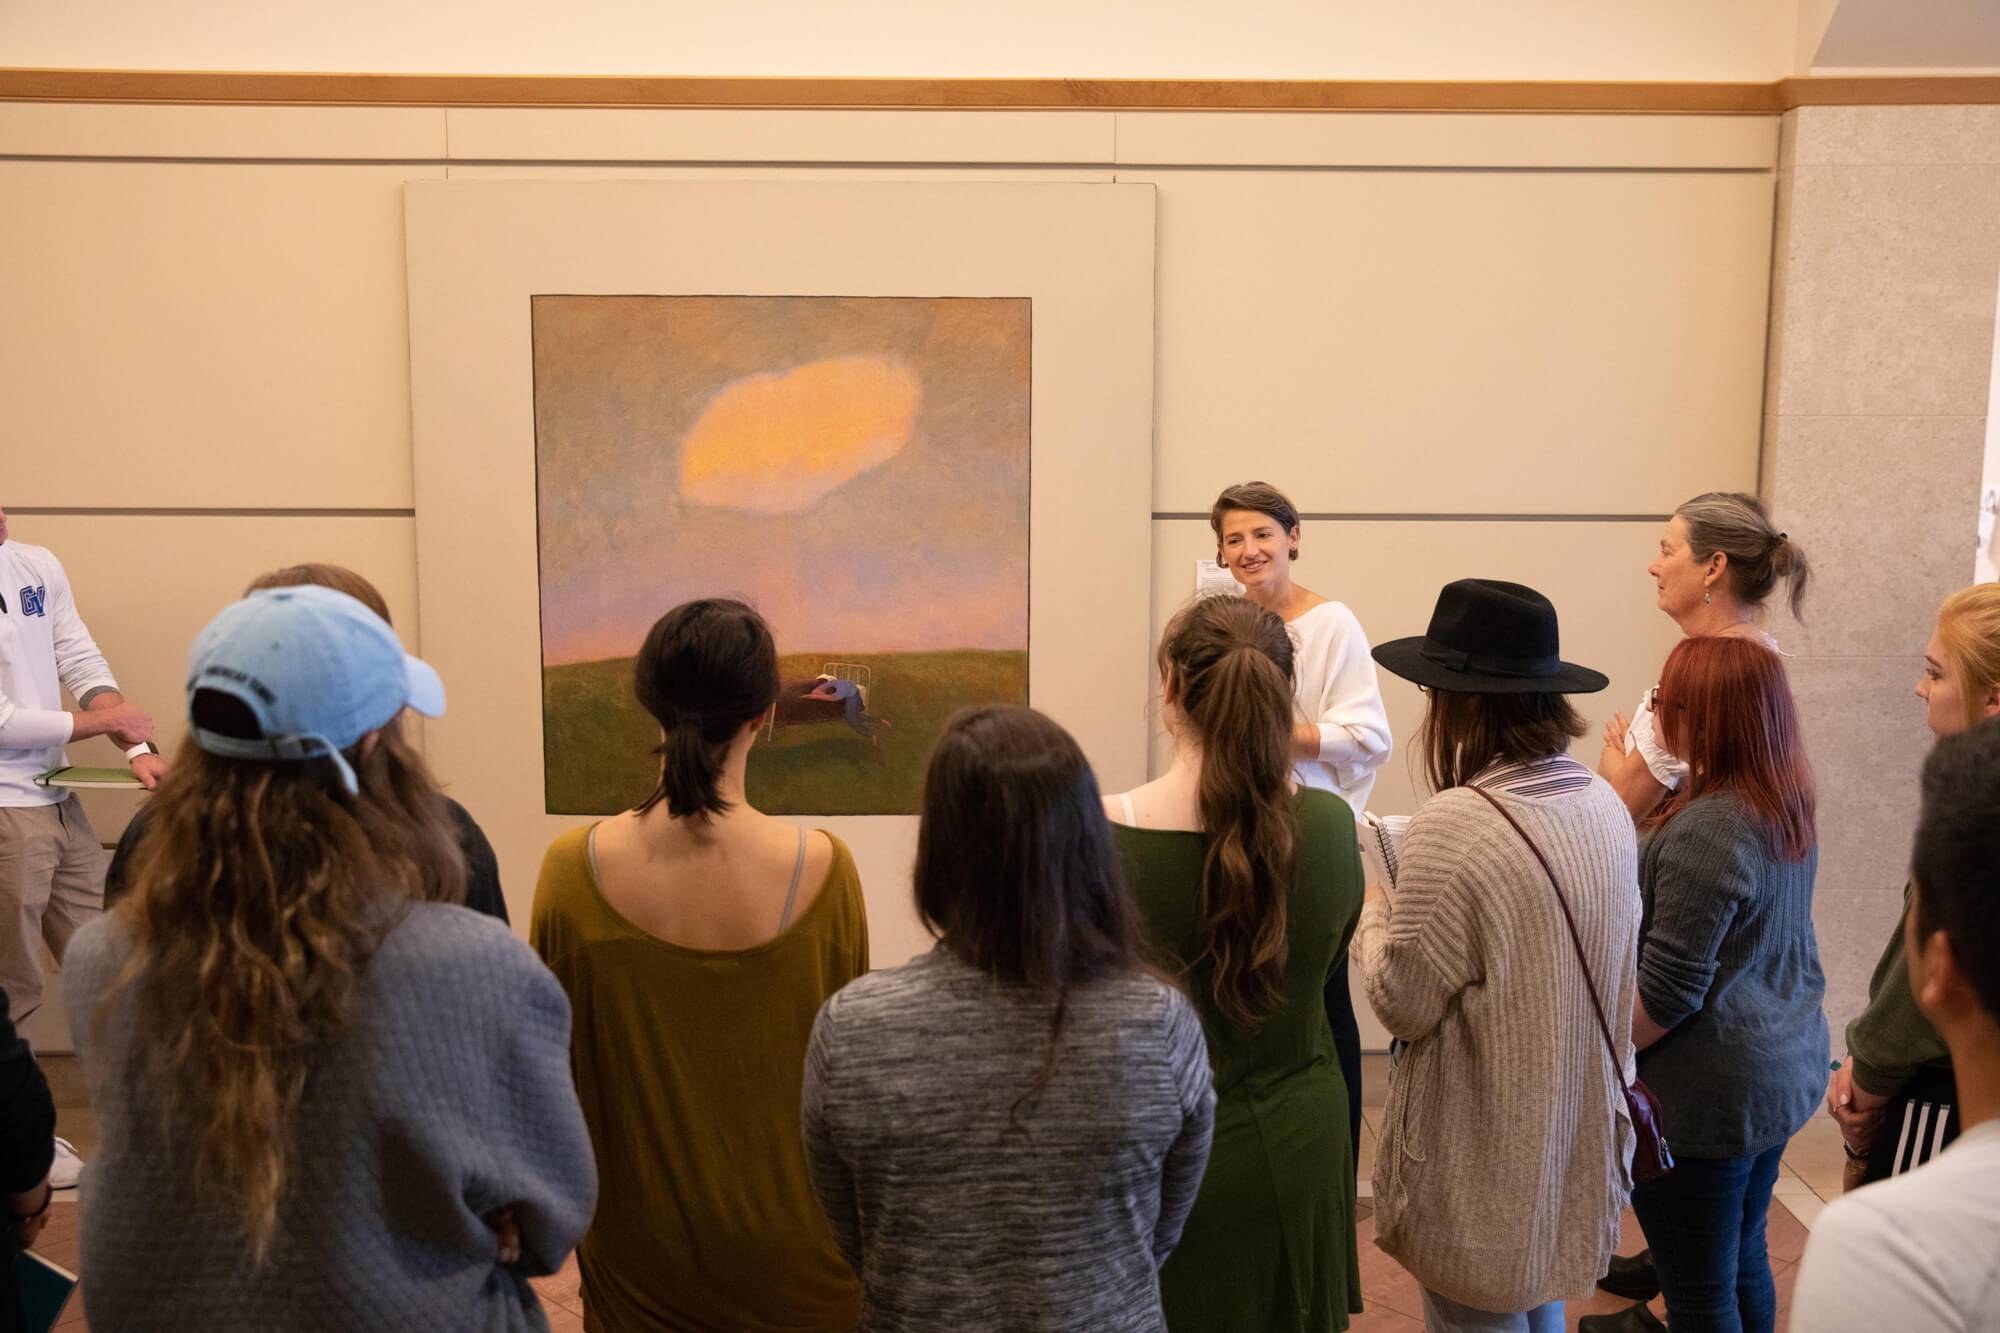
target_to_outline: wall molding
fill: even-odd
[[[1789,78],[1770,83],[1662,82],[1449,82],[1033,79],[721,78],[154,71],[0,68],[0,100],[217,105],[580,107],[1115,111],[1405,111],[1409,112],[1778,114],[1802,106],[2000,104],[2000,75]]]

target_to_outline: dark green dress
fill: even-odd
[[[1178,970],[1202,1014],[1217,1094],[1214,1139],[1205,1176],[1180,1243],[1160,1274],[1168,1326],[1177,1333],[1339,1333],[1361,1309],[1355,1222],[1356,1183],[1345,1090],[1324,1009],[1323,986],[1335,961],[1345,953],[1362,905],[1364,888],[1351,809],[1332,793],[1307,789],[1296,796],[1299,830],[1295,880],[1288,903],[1288,959],[1284,1006],[1253,1033],[1235,1028],[1212,1007],[1212,967],[1187,965],[1200,952],[1199,921],[1205,834],[1113,826],[1144,925],[1165,964]]]

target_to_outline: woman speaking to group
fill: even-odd
[[[1304,719],[1295,723],[1293,744],[1294,776],[1300,785],[1338,794],[1357,816],[1364,810],[1379,767],[1389,758],[1391,734],[1368,641],[1357,619],[1347,607],[1293,581],[1290,566],[1300,553],[1299,511],[1286,496],[1268,483],[1252,481],[1224,489],[1210,509],[1218,546],[1217,558],[1243,587],[1245,597],[1280,616],[1295,640],[1294,693]],[[1348,1097],[1351,1139],[1358,1156],[1361,1115],[1361,1051],[1344,950],[1325,984],[1324,1001]]]

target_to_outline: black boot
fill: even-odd
[[[1577,1333],[1667,1333],[1667,1326],[1645,1305],[1639,1304],[1616,1314],[1587,1316],[1580,1319],[1577,1325]]]
[[[1661,1287],[1648,1250],[1634,1256],[1612,1256],[1606,1273],[1596,1284],[1601,1290],[1643,1303],[1660,1294]]]

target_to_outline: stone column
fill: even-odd
[[[1948,593],[1971,582],[2000,266],[2000,106],[1804,108],[1785,116],[1780,155],[1762,483],[1780,525],[1802,544],[1814,567],[1802,625],[1780,611],[1769,626],[1785,648],[1818,784],[1821,855],[1815,912],[1837,1054],[1844,1049],[1843,1026],[1864,1004],[1870,971],[1898,916],[1917,804],[1918,775],[1930,738],[1913,689],[1938,605]]]

